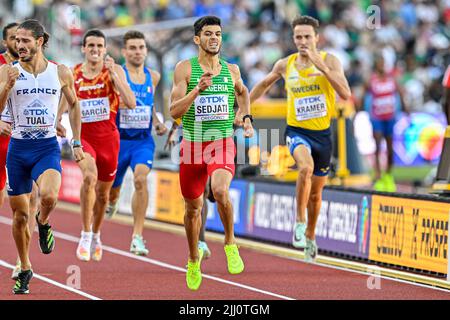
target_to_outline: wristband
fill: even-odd
[[[246,114],[248,115],[243,116],[243,122],[245,122],[246,118],[249,118],[251,122],[252,123],[253,123],[253,119],[252,115]]]
[[[72,146],[72,148],[82,148],[82,145],[80,140],[72,140],[71,144]]]

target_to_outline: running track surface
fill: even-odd
[[[446,292],[385,279],[381,279],[381,289],[370,290],[367,286],[368,275],[324,267],[241,248],[240,252],[245,264],[245,272],[239,275],[229,275],[226,268],[226,260],[222,244],[217,242],[208,242],[213,256],[202,263],[203,281],[199,291],[193,292],[187,289],[183,270],[187,262],[187,239],[181,235],[146,228],[143,233],[151,253],[145,258],[139,258],[128,253],[132,230],[130,226],[111,221],[105,220],[102,229],[102,243],[107,247],[101,262],[82,262],[77,259],[75,253],[81,226],[81,218],[79,214],[57,209],[52,213],[50,222],[56,232],[56,246],[54,252],[49,255],[41,254],[38,247],[37,232],[33,234],[31,249],[31,259],[35,275],[30,284],[30,295],[16,296],[11,293],[14,281],[10,279],[11,271],[5,264],[13,265],[16,259],[16,251],[11,231],[11,217],[9,205],[5,204],[0,210],[0,300],[43,299],[141,299],[193,300],[284,299],[420,299],[450,299],[450,292]],[[80,269],[80,291],[74,291],[68,284],[73,284],[73,270]]]

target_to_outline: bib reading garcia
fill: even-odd
[[[235,95],[232,78],[225,60],[219,59],[222,67],[220,74],[212,78],[213,84],[199,95],[195,100],[186,114],[182,117],[183,127],[183,138],[189,141],[199,142],[212,141],[227,138],[233,135],[233,130],[234,112],[233,108],[235,99]],[[191,77],[188,85],[187,94],[196,87],[203,72],[198,62],[198,57],[190,59],[191,67]]]
[[[287,92],[287,123],[289,126],[298,127],[311,130],[324,130],[330,128],[330,120],[335,111],[335,92],[328,80],[314,65],[306,69],[298,70],[295,65],[298,53],[289,56],[286,69],[285,87]],[[326,52],[320,52],[322,59],[325,59]]]

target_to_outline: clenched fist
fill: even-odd
[[[113,58],[111,56],[107,55],[105,58],[104,65],[110,72],[114,73],[115,62]]]
[[[10,66],[8,66],[7,74],[7,78],[8,80],[6,86],[7,89],[10,90],[14,87],[16,81],[20,74],[18,68]]]

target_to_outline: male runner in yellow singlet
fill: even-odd
[[[284,77],[287,94],[287,128],[285,134],[287,144],[299,170],[299,175],[297,181],[297,215],[293,233],[293,246],[297,248],[305,248],[305,261],[314,261],[317,254],[317,246],[315,240],[315,228],[320,210],[322,198],[322,190],[326,183],[328,174],[332,148],[331,143],[330,120],[335,105],[335,91],[344,99],[348,99],[351,93],[340,62],[334,55],[317,50],[319,21],[309,16],[299,16],[292,21],[293,39],[298,52],[281,59],[276,62],[271,72],[252,89],[250,95],[250,101],[253,102],[263,95],[277,80]],[[308,223],[306,226],[306,209],[308,209]]]

